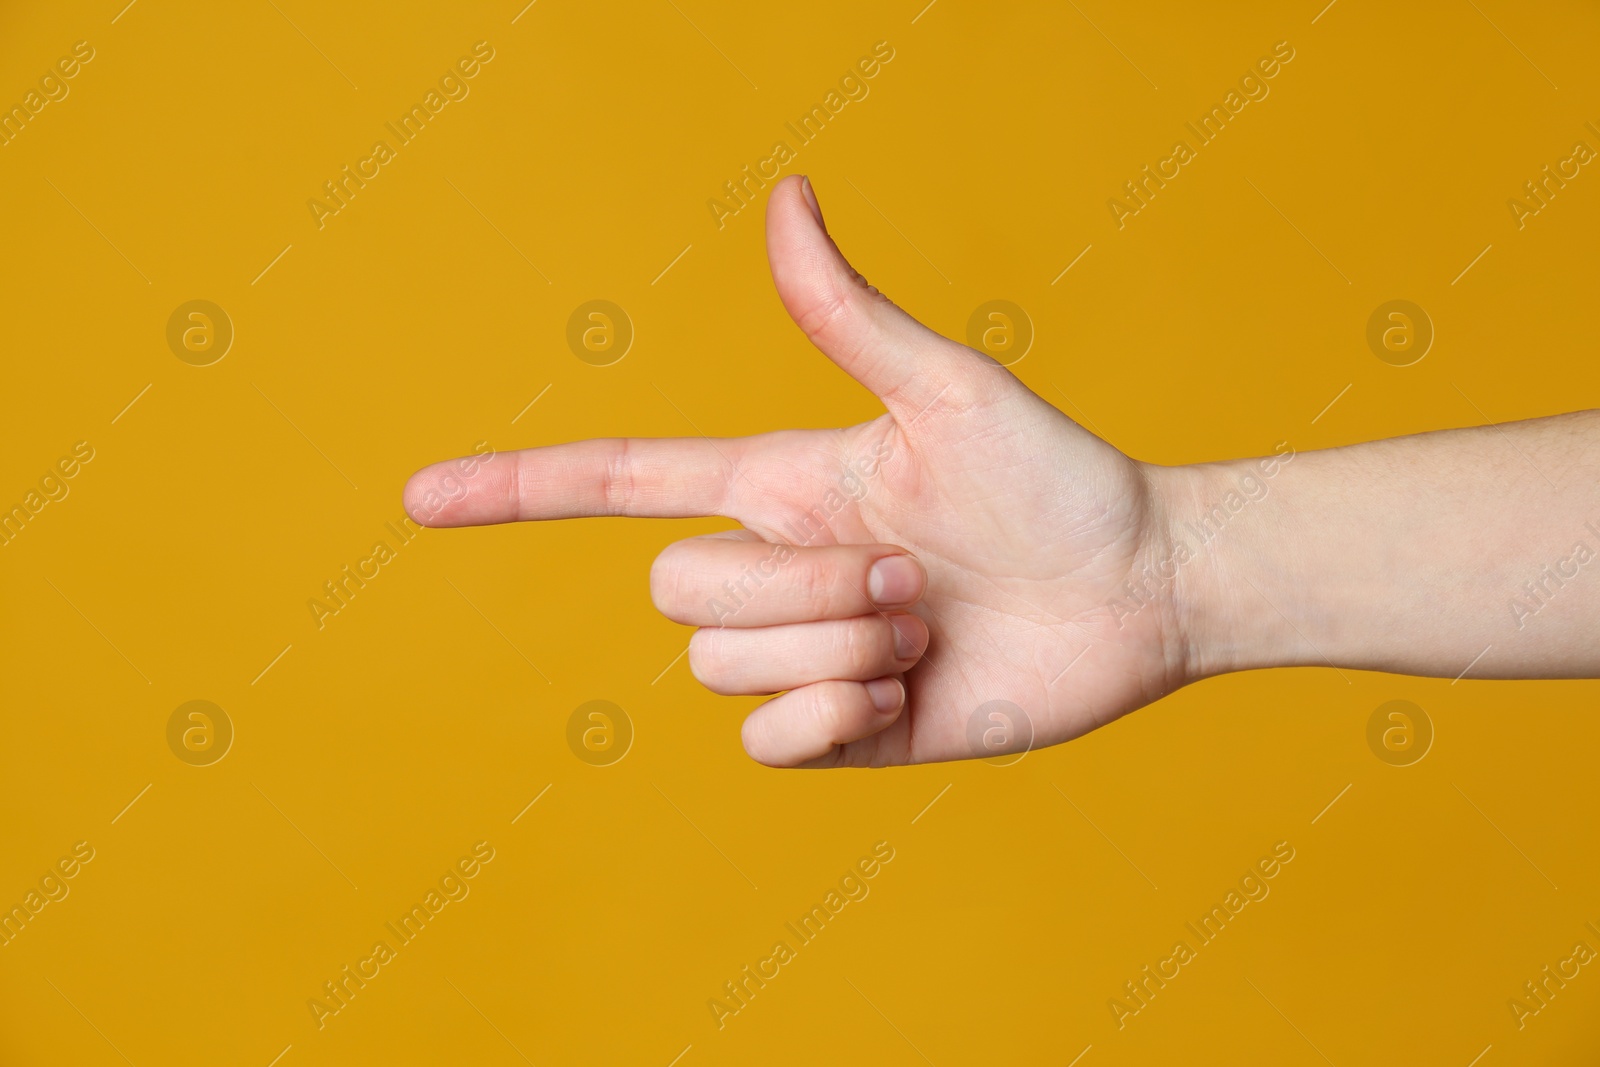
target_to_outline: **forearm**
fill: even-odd
[[[1171,585],[1193,677],[1268,666],[1322,665],[1446,677],[1600,677],[1600,416],[1592,411],[1505,425],[1444,431],[1321,451],[1171,469],[1164,473],[1174,551],[1189,550]]]

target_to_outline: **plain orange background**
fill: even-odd
[[[70,2],[0,10],[0,102],[19,102],[78,40],[95,55],[0,153],[0,322],[5,398],[0,504],[20,503],[80,440],[95,454],[0,554],[6,719],[0,750],[0,905],[19,903],[80,840],[95,854],[0,954],[0,1060],[7,1064],[712,1063],[1574,1063],[1600,1046],[1600,977],[1586,967],[1520,1029],[1507,1003],[1581,941],[1600,949],[1596,683],[1422,680],[1315,668],[1215,678],[1082,739],[1002,768],[978,762],[879,772],[777,773],[743,756],[737,723],[756,701],[709,696],[680,661],[689,633],[651,611],[645,573],[656,551],[714,522],[590,521],[419,534],[321,629],[306,603],[389,534],[405,476],[435,458],[603,435],[726,435],[865,420],[877,404],[808,346],[774,299],[764,260],[760,199],[719,227],[706,204],[882,40],[894,56],[786,168],[812,177],[835,235],[866,276],[930,325],[959,338],[979,304],[1001,298],[1025,309],[1036,338],[1016,374],[1134,457],[1176,464],[1548,414],[1596,404],[1594,313],[1600,181],[1587,167],[1521,228],[1506,203],[1581,140],[1600,150],[1593,3],[1141,4],[828,3],[778,8],[694,1],[389,4]],[[1294,60],[1122,230],[1106,204],[1283,40]],[[1108,1005],[1280,841],[1295,850],[1270,887],[1121,1029]],[[481,40],[494,58],[321,229],[307,204]],[[895,858],[724,1027],[707,1006],[880,841]],[[308,1004],[481,841],[494,851],[455,900],[321,1028]],[[1398,369],[1367,348],[1367,317],[1392,298],[1419,304],[1437,333],[1424,360]],[[624,359],[594,367],[567,347],[568,316],[597,298],[622,307],[635,333]],[[235,337],[221,361],[193,367],[167,346],[168,317],[191,299],[223,308]],[[1398,698],[1423,708],[1435,737],[1419,763],[1390,766],[1367,745],[1373,710]],[[191,699],[220,706],[235,734],[221,761],[193,767],[168,748],[168,719]],[[594,699],[620,707],[634,735],[621,761],[596,767],[568,747],[568,718]]]

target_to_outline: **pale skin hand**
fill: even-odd
[[[1457,432],[1298,456],[1276,468],[1262,497],[1228,519],[1222,535],[1201,550],[1191,526],[1251,468],[1225,464],[1175,469],[1136,462],[1078,426],[988,357],[924,328],[865,283],[828,238],[810,186],[790,177],[772,190],[766,236],[774,283],[790,316],[824,354],[883,401],[887,414],[845,430],[786,431],[741,439],[595,440],[524,450],[483,464],[464,482],[449,462],[420,470],[405,487],[406,509],[420,522],[437,527],[607,515],[734,518],[744,529],[669,545],[651,569],[652,598],[667,617],[697,627],[688,656],[695,677],[721,694],[779,694],[749,715],[741,735],[751,757],[773,766],[881,766],[967,758],[1070,740],[1204,675],[1277,664],[1320,663],[1453,675],[1497,632],[1516,636],[1506,604],[1544,560],[1530,527],[1549,531],[1551,560],[1568,554],[1587,517],[1599,519],[1597,421]],[[1523,625],[1549,627],[1540,643],[1481,660],[1478,674],[1594,673],[1600,559]],[[1495,436],[1513,435],[1584,493],[1549,492]],[[1514,484],[1521,516],[1498,515],[1483,497]],[[1021,708],[1029,728],[977,713],[995,700]],[[1443,616],[1457,600],[1500,621],[1452,624]],[[1473,571],[1473,597],[1452,591],[1463,567]],[[1461,522],[1490,528],[1494,546],[1479,544]],[[1499,574],[1478,559],[1493,551]],[[1463,466],[1480,484],[1462,485]]]
[[[1165,520],[1144,468],[1083,430],[988,357],[924,328],[860,279],[830,240],[800,178],[776,185],[767,210],[767,243],[774,282],[788,312],[822,352],[883,401],[888,414],[845,430],[788,431],[735,440],[601,440],[530,449],[484,466],[460,498],[432,514],[424,497],[451,472],[448,464],[419,471],[406,489],[408,511],[433,526],[596,515],[725,516],[741,522],[748,535],[694,538],[668,547],[651,570],[655,605],[675,621],[702,626],[690,643],[689,664],[700,681],[725,694],[785,692],[750,714],[742,734],[749,755],[771,765],[886,765],[969,758],[968,721],[982,703],[1004,699],[1026,710],[1039,745],[1066,741],[1163,695],[1182,682],[1183,650],[1172,645],[1168,611],[1147,611],[1119,630],[1104,606],[1160,539]],[[781,565],[719,629],[714,600],[733,606],[724,585],[771,556],[770,542],[799,542],[814,508],[827,520],[822,532]],[[907,554],[909,575],[876,606],[869,602],[873,562]],[[852,469],[866,491],[855,501],[839,492]],[[896,656],[895,629],[911,639],[911,655]],[[883,712],[873,705],[873,691],[888,692]],[[859,472],[879,456],[874,475]]]

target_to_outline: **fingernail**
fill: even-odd
[[[866,683],[866,687],[874,708],[881,714],[889,714],[899,710],[905,700],[905,692],[901,681],[891,677],[885,677]]]
[[[896,658],[902,660],[918,659],[922,653],[921,635],[923,627],[918,617],[908,614],[890,617],[891,627],[894,633],[894,650]]]
[[[802,181],[802,194],[819,226],[826,228],[820,206],[813,190],[808,176],[803,176]]]
[[[870,569],[867,581],[868,596],[876,605],[897,605],[914,603],[921,595],[925,581],[925,576],[920,564],[913,558],[904,554],[885,557],[875,562]]]

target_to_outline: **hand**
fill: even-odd
[[[481,469],[454,500],[438,492],[452,467],[439,463],[415,474],[404,491],[408,512],[427,526],[453,526],[605,515],[733,518],[745,529],[669,545],[651,568],[653,602],[667,617],[699,628],[689,646],[689,665],[698,679],[719,694],[782,694],[755,709],[743,724],[743,744],[752,758],[773,766],[879,766],[978,757],[1069,740],[1156,699],[1189,679],[1180,615],[1172,598],[1157,595],[1138,611],[1123,586],[1172,556],[1166,469],[1139,464],[1076,425],[987,356],[933,333],[896,307],[852,269],[828,235],[809,183],[792,176],[774,187],[767,211],[767,239],[772,278],[791,317],[826,356],[881,399],[888,413],[849,429],[776,432],[743,439],[593,440],[525,450]]]

